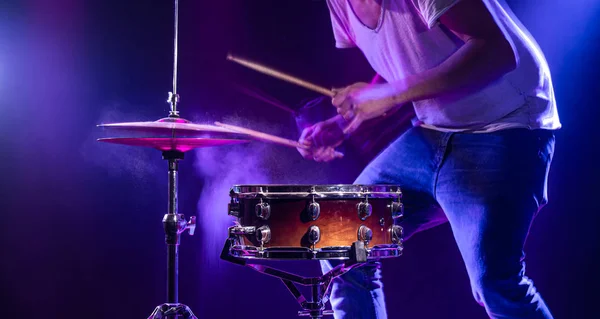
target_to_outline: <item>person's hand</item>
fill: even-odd
[[[345,136],[343,130],[343,123],[338,122],[339,117],[335,117],[325,121],[319,122],[310,127],[310,129],[307,133],[311,140],[313,147],[331,147],[335,148],[342,144],[345,139]]]
[[[359,93],[369,86],[369,83],[359,82],[343,88],[339,89],[332,89],[335,95],[332,99],[332,104],[337,108],[337,112],[347,121],[354,117],[354,112],[353,112],[355,100]]]
[[[297,149],[302,156],[306,159],[311,159],[320,162],[328,162],[336,158],[340,158],[344,155],[334,150],[338,146],[344,141],[344,136],[342,130],[337,123],[330,121],[323,121],[304,129],[299,139],[299,143],[306,146],[306,148],[298,147]]]
[[[332,104],[336,107],[339,114],[349,123],[343,131],[344,134],[350,134],[357,130],[363,122],[383,115],[395,106],[396,102],[394,96],[393,88],[387,84],[371,84],[359,82],[342,89],[334,90],[335,95],[332,99]]]

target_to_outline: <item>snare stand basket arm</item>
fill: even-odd
[[[331,285],[332,280],[355,268],[362,266],[367,262],[367,253],[363,242],[359,241],[352,244],[352,248],[351,258],[319,277],[304,277],[259,264],[253,264],[246,259],[233,256],[229,253],[232,246],[235,240],[234,238],[227,238],[220,257],[224,260],[238,265],[245,266],[264,274],[281,279],[281,280],[298,302],[303,310],[298,312],[298,316],[308,316],[312,318],[323,318],[324,315],[333,315],[332,311],[325,310],[325,304],[328,302],[331,291]],[[296,286],[295,284],[311,287],[311,299],[307,300]]]

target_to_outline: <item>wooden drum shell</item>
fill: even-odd
[[[271,234],[268,242],[262,244],[257,238],[256,234],[245,234],[239,238],[244,240],[239,244],[266,248],[301,247],[315,249],[320,249],[326,247],[347,247],[359,239],[358,233],[361,226],[367,226],[372,231],[372,238],[368,243],[368,247],[393,244],[390,226],[399,224],[399,219],[393,218],[392,205],[400,202],[401,194],[399,188],[390,186],[387,193],[371,193],[367,191],[354,190],[351,186],[347,185],[344,193],[331,192],[327,194],[320,193],[316,189],[314,193],[308,192],[296,192],[292,194],[279,194],[273,191],[267,192],[247,193],[243,196],[232,190],[232,200],[236,202],[238,222],[242,227],[252,226],[256,229],[267,225]],[[366,202],[372,206],[371,215],[363,220],[359,217],[358,205]],[[315,244],[310,243],[308,239],[309,230],[311,226],[317,226],[320,232],[320,240]],[[320,212],[317,220],[312,220],[308,211],[309,204],[314,202],[319,203]],[[256,207],[259,203],[268,204],[270,211],[268,218],[264,219],[257,214]]]
[[[373,199],[368,201],[372,206],[372,215],[363,221],[359,218],[357,205],[364,200],[354,199],[348,200],[317,200],[320,206],[320,216],[314,221],[310,220],[307,211],[308,204],[313,200],[263,200],[270,205],[271,212],[268,220],[263,220],[255,215],[255,207],[259,200],[244,201],[240,222],[242,226],[254,226],[258,228],[267,224],[271,232],[271,238],[263,247],[302,247],[313,248],[307,239],[309,228],[314,225],[319,227],[320,233],[320,240],[315,244],[314,248],[341,246],[350,246],[358,237],[358,231],[361,225],[365,225],[372,230],[373,237],[369,244],[371,246],[386,244],[392,244],[388,228],[394,223],[389,206],[392,200],[386,199]],[[261,246],[254,234],[243,237],[254,246]]]

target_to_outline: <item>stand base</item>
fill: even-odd
[[[279,278],[295,298],[303,310],[299,311],[297,315],[318,319],[328,315],[333,315],[333,311],[329,310],[325,310],[325,305],[329,300],[329,296],[331,292],[331,284],[334,279],[342,275],[355,268],[363,266],[367,263],[367,252],[364,243],[360,241],[354,242],[351,248],[350,259],[332,269],[321,276],[317,277],[304,277],[260,264],[253,264],[247,260],[230,255],[230,250],[233,244],[234,238],[228,238],[224,246],[220,258],[226,261],[253,269],[261,273],[274,277]],[[301,293],[296,284],[311,287],[312,298],[309,300]]]
[[[329,316],[334,314],[332,310],[313,311],[309,311],[305,310],[307,311],[299,311],[298,314],[299,316],[303,317],[311,317],[311,319],[319,319],[324,317],[322,316]]]
[[[167,303],[157,306],[148,319],[175,319],[179,317],[186,319],[198,319],[192,312],[190,308],[184,304],[176,303],[173,304]]]

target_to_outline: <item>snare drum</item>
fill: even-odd
[[[352,244],[357,241],[363,242],[367,250],[367,259],[375,259],[401,256],[403,228],[398,224],[403,214],[402,193],[399,186],[389,185],[239,185],[231,188],[228,214],[237,217],[236,226],[229,227],[229,235],[232,245],[229,250],[230,255],[241,258],[280,259],[349,259]]]

